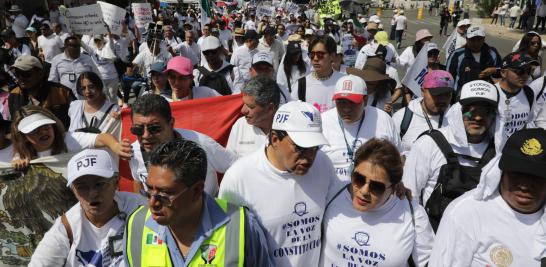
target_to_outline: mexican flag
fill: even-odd
[[[212,16],[211,7],[211,3],[208,1],[210,0],[200,0],[200,4],[201,20],[201,29],[203,29],[205,24],[206,24],[210,23]]]

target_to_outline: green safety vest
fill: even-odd
[[[218,266],[235,266],[242,267],[244,262],[244,209],[229,203],[225,200],[215,199],[218,204],[230,218],[230,221],[214,231],[210,237],[203,241],[195,255],[187,266],[195,267]],[[152,215],[149,209],[141,206],[128,218],[126,233],[127,237],[126,246],[127,264],[132,267],[140,267],[151,266],[158,267],[162,266],[169,267],[173,266],[166,243],[160,239],[157,233],[145,225],[146,220]]]

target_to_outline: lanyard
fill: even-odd
[[[424,107],[423,101],[422,103],[421,101],[421,106],[423,114],[427,123],[429,127],[430,131],[434,130],[434,129],[426,111]],[[444,113],[442,112],[439,117],[438,128],[441,128],[443,120]]]
[[[358,139],[358,135],[360,131],[365,115],[364,111],[359,122],[358,128],[354,140],[351,147],[350,147],[346,137],[346,136],[342,120],[338,114],[338,121],[342,131],[345,143],[346,143],[347,150],[347,154],[350,158],[352,162],[353,159],[354,151],[356,147],[356,143]]]

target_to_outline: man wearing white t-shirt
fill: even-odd
[[[257,47],[259,43],[259,36],[256,31],[252,30],[248,30],[244,36],[244,45],[240,46],[234,50],[229,63],[235,66],[234,72],[235,72],[234,84],[234,88],[232,88],[232,91],[240,91],[246,81],[250,80],[250,69],[252,61],[252,58],[258,51]]]
[[[538,66],[539,63],[525,54],[516,52],[508,55],[502,60],[501,80],[495,85],[499,92],[499,98],[498,115],[496,120],[495,135],[495,143],[497,152],[500,152],[506,141],[513,133],[523,128],[534,119],[532,115],[535,96],[533,90],[526,85],[533,66]]]
[[[148,75],[149,78],[152,78],[149,76],[150,70],[150,66],[154,63],[159,62],[163,62],[166,64],[173,56],[168,52],[166,50],[162,45],[161,40],[157,39],[152,39],[154,40],[149,40],[144,44],[140,46],[143,48],[133,60],[131,65],[138,67],[143,75]]]
[[[29,266],[123,266],[123,238],[125,230],[125,221],[128,216],[141,205],[146,205],[146,201],[143,197],[136,194],[125,192],[118,192],[117,163],[106,150],[86,149],[72,157],[68,163],[68,181],[67,186],[71,188],[79,202],[55,221],[52,227],[44,236],[33,253]]]
[[[322,125],[319,111],[310,104],[299,101],[292,101],[280,107],[275,114],[268,145],[238,160],[226,173],[221,185],[219,196],[233,203],[247,207],[254,212],[270,236],[270,252],[275,260],[275,266],[318,266],[321,243],[321,223],[327,199],[326,195],[335,176],[331,161],[318,147],[328,143],[322,133]]]
[[[523,129],[511,135],[502,151],[502,155],[497,156],[483,170],[478,187],[455,200],[447,208],[438,230],[428,266],[541,266],[546,259],[546,230],[545,226],[546,180],[546,154],[544,150],[546,143],[546,131],[542,129]]]
[[[383,111],[365,104],[367,95],[366,85],[363,79],[354,75],[346,75],[339,79],[336,84],[335,93],[333,97],[336,107],[321,114],[324,127],[323,132],[329,144],[321,148],[331,160],[334,166],[337,175],[341,181],[350,181],[350,176],[351,166],[354,158],[354,154],[360,146],[372,138],[381,138],[389,141],[399,148],[400,146],[400,139],[394,123],[388,114]]]
[[[448,110],[454,90],[454,86],[453,79],[449,72],[441,70],[431,70],[425,76],[421,91],[422,96],[409,102],[408,106],[397,111],[393,116],[393,120],[398,133],[400,134],[402,145],[401,154],[406,155],[409,151],[415,141],[423,132],[440,128],[447,125],[447,121],[444,117],[445,112]]]
[[[250,17],[250,19],[244,23],[244,30],[248,32],[250,30],[256,31],[256,18],[254,14],[251,14]]]
[[[135,155],[129,162],[129,164],[134,181],[135,188],[140,188],[141,183],[145,182],[148,175],[148,154],[161,143],[177,138],[183,138],[197,143],[204,149],[207,154],[207,174],[205,182],[205,191],[212,195],[216,195],[218,188],[217,173],[224,173],[235,160],[236,158],[234,154],[226,150],[211,138],[203,134],[190,130],[174,128],[175,118],[172,117],[171,109],[169,103],[162,96],[153,94],[147,94],[138,98],[132,106],[131,113],[132,125],[130,129],[131,133],[137,136],[137,140],[131,145]]]
[[[267,137],[271,129],[273,117],[279,106],[280,102],[280,90],[278,84],[273,80],[264,76],[258,76],[251,79],[242,89],[242,97],[243,105],[241,112],[244,117],[239,118],[232,127],[227,144],[226,149],[233,152],[239,157],[245,156],[263,147],[267,144]]]
[[[39,52],[39,57],[46,62],[51,63],[53,58],[57,55],[62,53],[62,50],[64,46],[63,42],[58,35],[53,34],[48,24],[42,24],[39,29],[41,33],[37,40]]]
[[[396,34],[395,38],[397,43],[397,48],[400,49],[401,47],[402,37],[405,29],[406,31],[407,27],[407,19],[404,15],[404,11],[402,10],[400,10],[398,15],[395,21],[396,25]]]
[[[337,46],[333,38],[324,34],[313,39],[309,45],[309,51],[313,71],[309,74],[297,80],[298,86],[297,90],[292,91],[292,98],[301,100],[311,104],[317,108],[320,112],[324,112],[334,107],[334,102],[332,99],[335,89],[335,83],[344,75],[332,69],[332,63],[337,51]],[[301,79],[305,80],[300,82]]]
[[[426,208],[432,226],[436,230],[444,209],[448,203],[465,192],[472,189],[477,185],[481,169],[495,154],[492,132],[493,124],[495,120],[498,101],[498,93],[495,87],[486,81],[477,80],[465,84],[461,91],[460,101],[452,106],[446,115],[448,125],[438,130],[428,131],[415,142],[408,155],[404,167],[403,182],[411,190],[414,197],[421,200],[422,205]]]

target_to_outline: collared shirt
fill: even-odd
[[[185,258],[183,256],[172,233],[167,226],[160,225],[150,216],[145,223],[145,226],[151,229],[158,234],[159,238],[164,241],[168,248],[170,256],[172,262],[172,266],[188,266],[196,254],[203,242],[206,240],[218,229],[229,222],[229,217],[209,194],[203,193],[203,207],[201,223],[198,228],[193,242]],[[245,266],[273,266],[273,260],[268,251],[268,240],[261,226],[250,211],[245,210],[245,235],[244,257]]]
[[[276,73],[279,67],[279,64],[281,59],[284,55],[285,51],[282,41],[275,39],[271,45],[268,45],[263,36],[259,41],[258,50],[268,52],[272,54],[274,71]]]
[[[77,92],[76,87],[76,83],[78,76],[82,73],[90,71],[94,72],[100,75],[100,72],[97,66],[90,56],[85,54],[81,54],[77,59],[71,59],[67,57],[65,53],[61,53],[53,58],[49,76],[48,80],[53,82],[57,82],[71,89],[75,96],[80,97]]]

